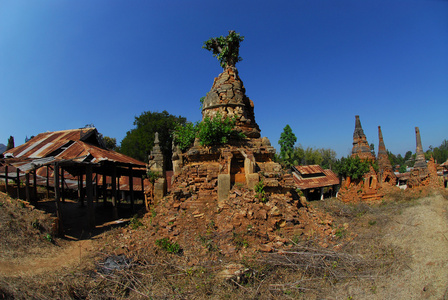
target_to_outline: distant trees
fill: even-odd
[[[340,176],[345,177],[349,177],[356,180],[362,177],[366,173],[370,170],[370,166],[373,166],[376,170],[378,169],[377,165],[373,162],[369,160],[361,160],[358,156],[354,157],[349,156],[347,157],[342,157],[335,165],[335,172]]]
[[[326,169],[331,169],[335,164],[337,160],[335,151],[329,148],[320,148],[318,149],[310,147],[305,148],[300,144],[294,148],[297,139],[290,126],[286,125],[279,139],[280,153],[275,160],[287,168],[298,165],[319,165]]]
[[[176,127],[177,124],[186,124],[186,118],[181,116],[174,116],[165,111],[160,113],[158,112],[145,111],[140,116],[136,117],[134,122],[135,128],[127,132],[125,138],[122,140],[119,152],[144,162],[148,162],[148,156],[154,145],[155,132],[158,132],[161,149],[167,163],[167,169],[172,168],[169,164],[172,153],[172,133]]]
[[[118,149],[116,139],[117,138],[112,138],[108,136],[103,136],[103,141],[107,149],[115,151],[119,150]]]
[[[14,141],[14,137],[12,136],[10,136],[8,140],[7,146],[6,150],[9,150],[15,147]]]
[[[425,158],[433,156],[436,162],[440,164],[445,162],[448,158],[448,140],[443,140],[443,141],[439,147],[432,148],[434,147],[430,146],[429,150],[427,150],[425,154]]]

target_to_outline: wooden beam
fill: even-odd
[[[112,170],[112,175],[111,179],[112,185],[112,194],[111,198],[112,198],[113,211],[113,215],[114,219],[118,219],[117,200],[117,193],[116,184],[117,170],[115,165],[113,165]]]
[[[17,185],[17,197],[19,200],[20,196],[20,172],[18,168],[16,170],[17,177],[16,181]]]
[[[131,213],[134,213],[134,199],[133,182],[133,171],[132,166],[129,166],[129,183],[130,195],[131,209]]]
[[[61,174],[61,181],[60,179],[61,185],[61,194],[62,202],[65,203],[65,190],[64,185],[65,181],[64,178],[64,174],[65,172],[63,168],[62,167],[60,168]]]
[[[37,169],[34,169],[33,174],[33,201],[36,205],[38,201],[37,188]]]
[[[47,168],[46,171],[46,188],[47,194],[47,198],[48,200],[50,196],[49,185],[49,172],[50,168],[48,164],[46,167]]]
[[[30,180],[29,175],[28,171],[25,175],[25,185],[26,199],[24,199],[28,202],[30,202],[30,193],[29,178]]]
[[[88,164],[86,167],[86,187],[87,201],[88,219],[89,227],[91,228],[95,228],[95,215],[94,211],[93,194],[92,173],[92,165]]]
[[[9,182],[8,173],[8,167],[6,164],[5,169],[5,184],[6,194],[10,194],[8,192],[8,180]]]
[[[104,171],[102,178],[102,188],[103,202],[104,206],[106,205],[107,201],[107,178],[105,170],[105,167],[103,167],[103,171]]]
[[[58,233],[59,235],[63,235],[63,220],[62,205],[60,201],[60,196],[59,175],[59,166],[57,162],[55,162],[54,169],[54,181],[55,195],[56,211],[58,227]]]

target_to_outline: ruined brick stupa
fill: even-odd
[[[327,222],[321,220],[317,212],[313,213],[295,191],[294,181],[291,175],[283,171],[280,165],[273,160],[275,151],[267,137],[261,137],[259,127],[255,120],[253,102],[246,96],[244,85],[234,64],[240,60],[237,49],[242,38],[232,30],[227,37],[206,41],[204,48],[214,51],[215,56],[219,58],[223,48],[227,47],[226,56],[221,57],[221,64],[223,71],[214,81],[203,102],[202,116],[204,120],[218,117],[235,119],[235,130],[244,133],[245,138],[230,140],[225,144],[204,146],[197,137],[192,147],[182,151],[174,144],[172,161],[174,174],[170,193],[155,207],[156,215],[152,220],[152,226],[158,226],[157,235],[167,237],[184,245],[196,245],[198,235],[208,237],[221,254],[231,254],[248,247],[254,250],[271,251],[289,241],[286,237],[306,233],[331,236],[333,230]],[[237,240],[243,240],[248,242],[243,245]]]
[[[358,157],[361,159],[367,159],[374,160],[375,158],[373,154],[371,153],[370,148],[363,130],[361,124],[360,120],[359,115],[355,115],[355,128],[353,136],[353,140],[352,157]]]

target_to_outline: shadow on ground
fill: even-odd
[[[95,228],[90,228],[88,220],[88,212],[87,205],[81,205],[81,202],[70,200],[65,200],[65,202],[61,202],[62,207],[63,221],[64,237],[68,239],[80,240],[89,239],[113,228],[123,226],[128,224],[130,219],[139,211],[143,209],[145,205],[139,204],[138,200],[134,206],[134,212],[131,211],[130,203],[121,203],[118,207],[118,219],[113,218],[113,208],[111,203],[94,202],[95,218]],[[43,200],[38,202],[37,208],[53,215],[56,216],[56,207],[55,200]]]

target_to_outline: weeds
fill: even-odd
[[[178,243],[176,242],[170,242],[168,238],[164,238],[156,240],[155,244],[169,253],[176,254],[178,254],[182,252],[182,250]]]
[[[129,225],[130,223],[131,228],[135,230],[140,227],[144,225],[143,224],[138,218],[138,215],[134,215],[131,219]]]

